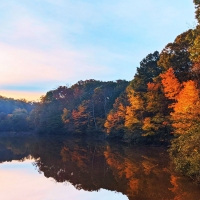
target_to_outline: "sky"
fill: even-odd
[[[194,5],[192,0],[126,0],[103,0],[99,1],[89,0],[0,0],[0,95],[15,98],[25,98],[28,100],[37,100],[48,91],[56,88],[61,85],[65,85],[70,86],[80,80],[93,79],[107,81],[122,79],[132,80],[140,61],[149,54],[157,50],[160,52],[169,42],[173,42],[176,36],[189,29],[195,27]]]
[[[110,200],[112,199],[117,200],[128,200],[128,197],[120,193],[115,192],[106,190],[101,188],[98,192],[96,191],[90,192],[82,190],[77,190],[72,184],[68,182],[62,183],[58,183],[52,178],[45,178],[42,172],[40,175],[33,165],[33,160],[27,160],[24,162],[20,162],[14,161],[1,163],[0,168],[0,189],[1,199],[6,200],[23,200],[21,199],[36,200],[79,200]]]

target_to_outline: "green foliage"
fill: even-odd
[[[152,54],[150,54],[145,57],[140,63],[140,67],[138,68],[133,80],[132,80],[130,85],[131,85],[133,89],[137,92],[146,92],[147,90],[147,83],[151,82],[154,80],[152,79],[156,77],[161,73],[161,69],[158,67],[157,62],[158,61],[160,56],[158,51],[156,51]]]
[[[29,102],[24,99],[20,99],[16,100],[12,98],[8,98],[1,96],[0,97],[0,113],[11,114],[14,110],[19,108],[21,109],[25,109],[29,112],[35,108],[36,103],[32,102]]]
[[[200,182],[200,126],[197,128],[193,128],[186,134],[184,134],[173,140],[171,146],[169,150],[171,158],[173,161],[177,170],[185,175],[189,176],[195,180]]]
[[[195,5],[196,11],[195,12],[197,21],[198,21],[199,24],[200,22],[200,1],[198,0],[193,0],[193,1]]]
[[[194,31],[190,29],[176,37],[175,41],[172,43],[167,44],[165,48],[162,51],[160,55],[160,60],[159,58],[158,64],[161,68],[163,71],[167,71],[169,68],[173,68],[175,72],[176,77],[178,78],[180,82],[186,81],[192,78],[191,70],[192,66],[192,62],[190,59],[190,54],[188,50],[192,46],[194,38],[195,38],[194,33]]]
[[[46,99],[45,97],[45,101],[38,106],[31,114],[31,116],[30,118],[32,119],[36,129],[37,130],[41,132],[46,132],[53,133],[58,131],[62,128],[64,124],[63,124],[61,115],[63,110],[59,103],[56,99],[50,98],[49,98],[48,94]]]
[[[36,107],[37,103],[33,102],[29,102],[24,99],[16,100],[11,98],[7,98],[2,96],[0,96],[0,131],[27,131],[33,128],[32,124],[29,117],[30,117],[30,112]]]

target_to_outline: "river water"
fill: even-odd
[[[161,147],[135,146],[130,146],[117,143],[112,143],[92,140],[87,138],[70,138],[58,136],[45,136],[41,137],[32,135],[9,134],[0,137],[0,200],[7,200],[66,200],[123,200],[171,200],[200,200],[200,187],[187,178],[182,176],[174,171],[174,167],[169,158],[166,149]]]

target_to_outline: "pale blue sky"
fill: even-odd
[[[25,160],[24,162],[20,162],[14,161],[1,163],[0,168],[0,178],[1,176],[0,189],[1,199],[6,200],[20,200],[24,199],[33,200],[61,200],[65,199],[70,200],[112,200],[112,199],[117,200],[128,200],[128,197],[120,193],[103,189],[100,189],[98,192],[96,191],[89,192],[82,189],[78,191],[71,183],[67,182],[62,183],[58,183],[52,178],[45,178],[42,172],[40,175],[33,164],[33,160]]]
[[[1,76],[0,85],[0,95],[8,96],[23,97],[30,99],[38,99],[40,95],[60,85],[73,84],[78,81],[87,79],[110,80],[122,79],[131,80],[139,63],[148,53],[152,53],[156,50],[161,51],[167,43],[172,42],[176,36],[190,28],[193,28],[195,23],[194,10],[194,6],[192,0],[142,0],[138,1],[134,0],[103,0],[99,1],[83,0],[1,0],[0,5],[0,72]]]

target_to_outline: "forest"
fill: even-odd
[[[30,112],[36,107],[37,103],[35,102],[29,102],[24,99],[22,99],[16,100],[12,98],[8,98],[1,96],[0,97],[0,131],[27,131],[31,129],[33,129],[33,127],[29,117],[30,116]]]
[[[197,181],[200,181],[200,77],[200,0],[195,0],[197,26],[193,29],[190,29],[176,37],[174,42],[168,43],[160,53],[156,51],[149,54],[141,61],[134,77],[130,82],[125,80],[108,81],[106,82],[92,79],[78,82],[70,87],[62,86],[48,92],[41,99],[39,103],[29,102],[25,100],[15,100],[0,96],[0,131],[34,131],[41,134],[59,134],[81,136],[89,136],[135,144],[156,145],[164,145],[169,147],[169,153],[175,165],[177,170]]]

